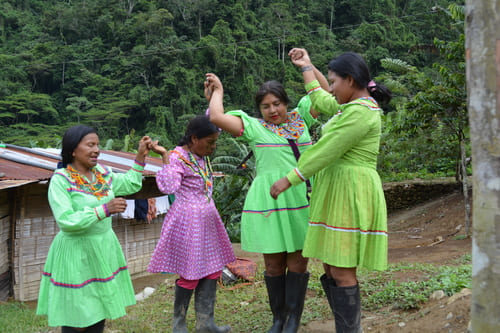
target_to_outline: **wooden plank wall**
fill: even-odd
[[[0,301],[5,301],[10,295],[11,279],[10,262],[9,258],[10,250],[9,244],[10,236],[10,218],[9,211],[8,192],[8,190],[0,191]]]
[[[139,222],[133,219],[126,219],[128,220],[114,218],[113,223],[113,228],[120,242],[128,264],[130,275],[131,273],[132,278],[136,278],[150,274],[146,272],[149,261],[161,234],[162,224],[165,214],[162,214],[153,219],[151,223],[143,222]]]
[[[42,270],[44,265],[50,244],[58,229],[52,216],[48,203],[47,195],[48,183],[37,183],[23,186],[17,189],[17,195],[16,199],[18,206],[15,221],[13,266],[14,278],[13,290],[15,299],[25,301],[37,299]]]

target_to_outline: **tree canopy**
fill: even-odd
[[[413,66],[430,77],[436,73],[432,66],[440,56],[433,40],[458,41],[461,31],[455,27],[456,22],[436,8],[444,8],[461,1],[433,0],[335,0],[279,1],[245,0],[222,1],[206,0],[75,0],[71,1],[51,0],[4,0],[0,4],[0,124],[3,129],[0,142],[28,145],[56,146],[64,129],[73,124],[82,123],[96,127],[102,140],[114,139],[113,149],[123,149],[125,137],[133,131],[139,135],[148,134],[168,145],[174,145],[182,134],[187,120],[193,115],[203,113],[207,105],[203,96],[202,85],[205,72],[214,72],[220,76],[225,86],[225,103],[227,107],[251,111],[255,109],[253,95],[260,84],[271,79],[281,81],[287,89],[294,105],[304,93],[300,74],[288,59],[287,53],[293,47],[305,47],[319,69],[326,71],[326,63],[336,55],[346,51],[362,53],[375,77],[386,73],[381,60],[385,58],[399,59]],[[407,81],[406,91],[410,92],[413,84]],[[395,101],[389,108],[395,110],[399,107]]]

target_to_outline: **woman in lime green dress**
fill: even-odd
[[[244,251],[263,253],[266,270],[264,274],[270,305],[273,315],[273,323],[269,332],[296,332],[299,326],[308,282],[307,261],[301,254],[307,229],[307,221],[309,213],[309,203],[306,195],[307,191],[304,183],[277,200],[273,200],[269,194],[269,188],[276,178],[284,176],[297,162],[292,147],[293,143],[302,154],[312,144],[308,128],[314,121],[314,112],[310,107],[310,102],[308,96],[300,101],[296,110],[288,111],[289,100],[283,86],[278,81],[268,81],[261,86],[255,97],[256,104],[263,118],[253,117],[240,110],[224,113],[223,104],[223,87],[218,77],[213,74],[207,74],[206,88],[212,92],[207,97],[210,101],[210,120],[219,127],[249,144],[256,157],[256,177],[253,181],[245,199],[241,223],[241,245]],[[326,79],[318,71],[318,75],[327,86]]]
[[[99,138],[94,129],[80,124],[67,130],[62,139],[62,167],[56,170],[49,183],[48,199],[55,219],[60,230],[51,244],[42,275],[37,310],[37,314],[48,316],[49,326],[62,326],[62,333],[79,332],[103,332],[106,319],[113,319],[126,315],[125,307],[135,304],[135,297],[126,261],[119,242],[112,228],[112,214],[123,212],[127,205],[125,199],[116,197],[135,193],[142,188],[142,172],[151,141],[150,137],[143,137],[140,141],[135,163],[127,173],[114,173],[109,169],[97,163],[99,152]]]
[[[303,256],[318,258],[324,263],[325,273],[320,279],[335,317],[336,332],[362,332],[359,288],[356,273],[357,267],[381,270],[387,267],[387,227],[386,206],[381,181],[376,169],[381,131],[381,110],[378,103],[386,104],[392,96],[386,87],[371,80],[367,65],[359,55],[351,52],[343,54],[331,61],[328,66],[329,92],[321,88],[313,72],[314,68],[305,49],[292,49],[289,54],[294,64],[301,68],[308,93],[311,99],[313,108],[332,117],[323,127],[321,139],[301,156],[296,168],[290,171],[287,176],[280,179],[271,187],[271,194],[274,198],[293,185],[297,185],[314,175],[315,179],[311,199],[309,225],[303,252]]]

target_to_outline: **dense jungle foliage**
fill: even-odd
[[[385,111],[379,170],[385,181],[400,177],[434,175],[455,175],[461,147],[467,148],[468,136],[465,83],[463,1],[439,0],[328,0],[278,1],[244,0],[221,1],[207,0],[3,0],[0,5],[0,142],[23,146],[57,147],[64,129],[79,122],[97,128],[104,148],[118,150],[132,150],[141,135],[148,134],[170,148],[182,136],[187,119],[206,110],[207,103],[203,95],[204,73],[217,73],[225,85],[225,108],[256,112],[253,97],[260,83],[273,79],[283,82],[290,96],[293,107],[304,93],[301,74],[289,60],[287,54],[292,47],[306,47],[317,67],[326,73],[326,63],[335,56],[346,51],[356,51],[364,56],[375,78],[389,87],[395,96]],[[246,170],[233,169],[247,153],[247,147],[224,134],[221,138],[214,162],[220,170],[236,176],[218,184],[227,196],[231,188],[237,189],[234,195],[241,195],[241,190],[253,176],[251,159]],[[226,210],[231,218],[238,218],[229,206],[233,203],[228,200]]]

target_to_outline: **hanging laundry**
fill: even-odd
[[[138,221],[143,221],[147,220],[148,206],[148,199],[135,199],[135,201],[134,218]]]
[[[124,212],[121,213],[121,217],[124,219],[134,219],[135,204],[135,200],[126,200],[127,206]]]
[[[157,215],[156,203],[156,199],[154,198],[150,198],[148,199],[147,200],[148,204],[147,219],[148,223],[152,223],[151,222]]]

